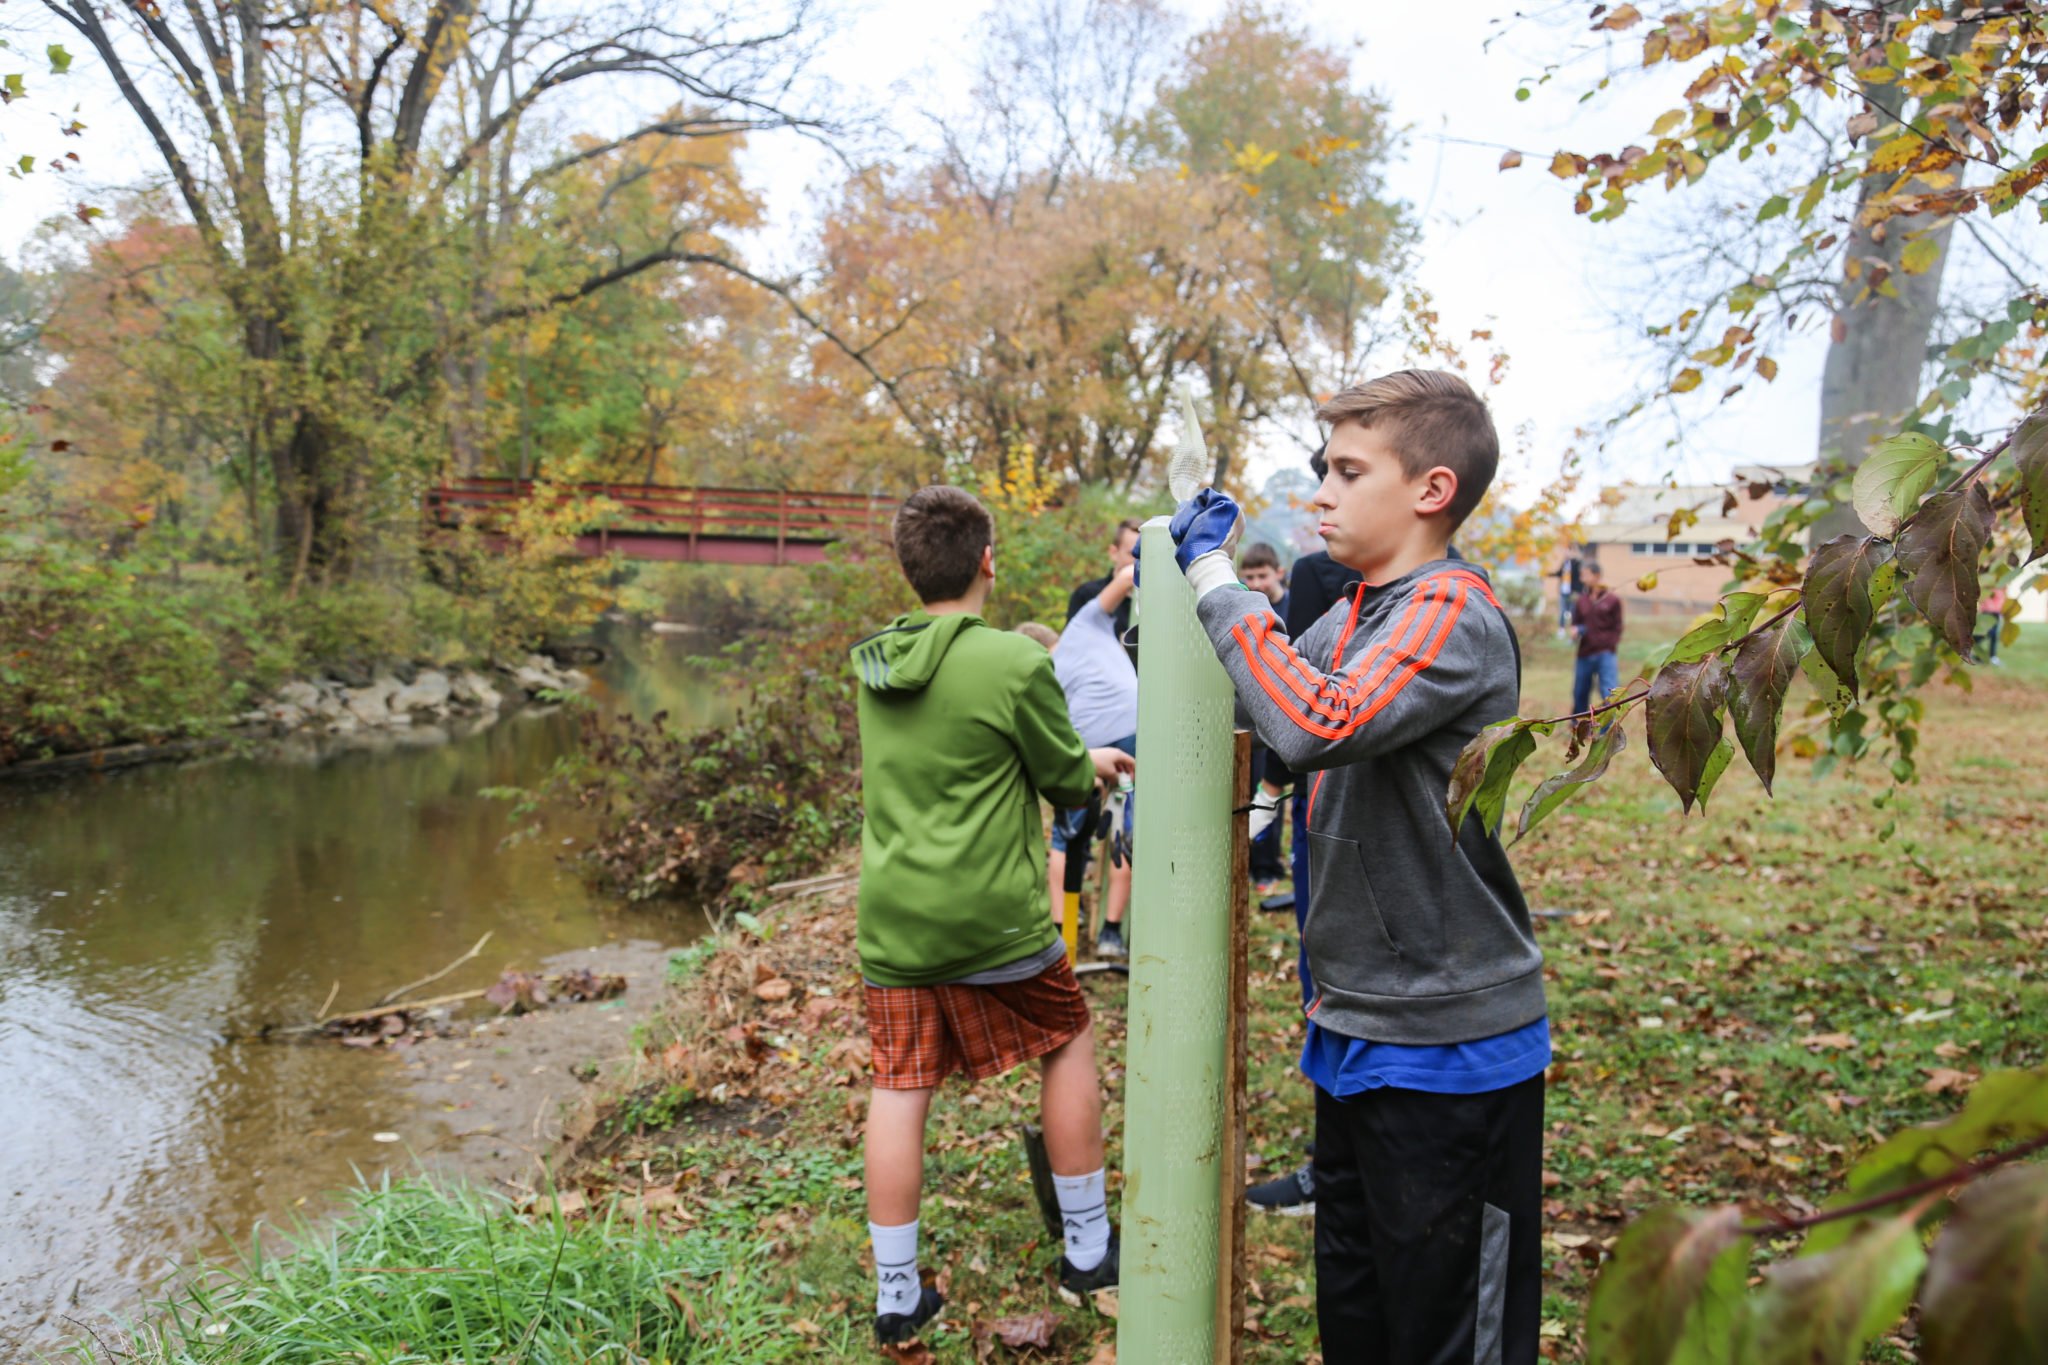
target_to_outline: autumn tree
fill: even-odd
[[[458,439],[467,439],[462,403],[476,391],[480,332],[582,298],[689,255],[680,232],[633,242],[592,239],[578,272],[528,274],[504,258],[505,236],[563,176],[620,150],[754,129],[812,126],[795,88],[811,16],[803,0],[744,18],[717,11],[681,15],[632,3],[550,12],[526,0],[435,0],[423,6],[304,7],[264,0],[213,11],[194,5],[104,12],[80,0],[43,0],[47,9],[91,46],[150,140],[233,310],[259,411],[248,440],[268,472],[278,573],[289,581],[347,569],[353,512],[393,483],[379,461],[430,462],[433,440],[411,420],[446,384],[456,395]],[[573,109],[641,111],[564,146],[556,130],[575,127]],[[320,154],[344,147],[345,170]],[[583,99],[602,82],[607,101]]]
[[[1254,431],[1304,428],[1313,403],[1374,357],[1382,365],[1416,338],[1422,305],[1402,290],[1409,226],[1379,180],[1389,145],[1384,106],[1354,88],[1347,63],[1273,12],[1240,3],[1166,61],[1168,22],[1157,6],[1136,0],[1044,0],[993,22],[974,114],[950,131],[935,159],[857,177],[821,233],[820,275],[804,297],[841,349],[847,381],[883,396],[934,470],[947,463],[1000,473],[1020,458],[1055,477],[1131,488],[1147,471],[1175,383],[1187,379],[1211,401],[1217,480],[1231,478]]]

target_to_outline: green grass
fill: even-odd
[[[524,1216],[502,1197],[467,1189],[411,1181],[357,1193],[354,1209],[329,1232],[302,1232],[278,1255],[253,1248],[240,1265],[214,1271],[157,1305],[128,1347],[141,1365],[320,1365],[343,1361],[395,1365],[520,1361],[524,1365],[580,1365],[584,1362],[762,1362],[792,1359],[812,1351],[851,1353],[845,1322],[798,1334],[789,1326],[799,1315],[747,1268],[773,1249],[755,1228],[734,1223],[676,1236],[620,1215],[568,1224],[547,1214]],[[84,1343],[76,1358],[94,1359],[94,1346]]]

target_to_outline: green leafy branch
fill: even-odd
[[[1918,1299],[1921,1358],[1933,1365],[1977,1365],[2035,1359],[2048,1330],[2048,1295],[2039,1291],[2048,1252],[2048,1167],[2023,1162],[2048,1147],[2048,1068],[1994,1072],[1980,1081],[1954,1117],[1899,1132],[1857,1161],[1837,1199],[1809,1216],[1793,1217],[1772,1210],[1753,1223],[1740,1205],[1656,1208],[1636,1220],[1616,1242],[1588,1303],[1589,1358],[1621,1365],[1790,1365],[1794,1362],[1850,1365]],[[1761,1240],[1806,1232],[1797,1254],[1767,1270],[1750,1293],[1751,1262]],[[1929,1226],[1943,1224],[1929,1246]]]
[[[1539,784],[1520,810],[1517,839],[1601,776],[1627,743],[1620,731],[1628,709],[1642,706],[1649,757],[1688,810],[1705,804],[1739,746],[1767,792],[1772,789],[1785,699],[1795,673],[1804,672],[1815,685],[1834,731],[1830,753],[1855,758],[1867,748],[1858,702],[1866,678],[1881,673],[1890,681],[1879,719],[1893,736],[1895,780],[1910,781],[1919,702],[1904,694],[1933,676],[1937,639],[1962,662],[1972,658],[1981,592],[1981,561],[1993,535],[1996,503],[1981,479],[1995,462],[2010,452],[2017,474],[2008,503],[2016,503],[2032,547],[2023,564],[2048,553],[2048,409],[2034,413],[1931,496],[1951,452],[1925,433],[1907,432],[1880,445],[1857,470],[1850,493],[1857,512],[1878,534],[1838,536],[1815,548],[1798,583],[1768,593],[1739,588],[1722,596],[1711,615],[1693,626],[1623,694],[1580,712],[1544,719],[1514,717],[1487,727],[1469,743],[1454,765],[1445,808],[1454,836],[1475,809],[1487,830],[1497,833],[1504,822],[1508,791],[1518,769],[1559,726],[1569,727],[1566,760],[1579,765]],[[1880,615],[1901,594],[1931,633],[1925,669],[1913,667],[1903,688],[1889,670],[1860,666]],[[1773,578],[1775,567],[1764,558],[1748,557],[1743,573]],[[1724,715],[1733,721],[1734,738],[1724,734]]]

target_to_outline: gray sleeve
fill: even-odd
[[[1198,604],[1198,614],[1258,735],[1291,770],[1312,771],[1343,765],[1406,745],[1464,714],[1489,683],[1488,671],[1495,666],[1483,586],[1475,576],[1453,570],[1424,578],[1345,669],[1331,671],[1336,639],[1346,623],[1345,613],[1329,612],[1296,643],[1290,640],[1259,594],[1231,589],[1213,591]]]

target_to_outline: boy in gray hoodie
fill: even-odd
[[[1487,407],[1463,380],[1445,372],[1403,371],[1347,388],[1323,405],[1329,471],[1314,500],[1330,556],[1364,578],[1298,639],[1291,639],[1265,596],[1238,584],[1230,557],[1243,521],[1228,497],[1209,489],[1181,506],[1172,523],[1177,559],[1198,598],[1198,613],[1262,742],[1308,782],[1309,906],[1302,928],[1309,985],[1302,1070],[1317,1087],[1314,1162],[1319,1325],[1325,1360],[1534,1362],[1538,1355],[1543,1074],[1551,1058],[1541,958],[1518,884],[1499,839],[1469,820],[1454,839],[1443,812],[1453,762],[1476,733],[1518,710],[1519,650],[1513,631],[1482,570],[1446,554],[1451,536],[1483,496],[1498,463],[1498,441]]]

